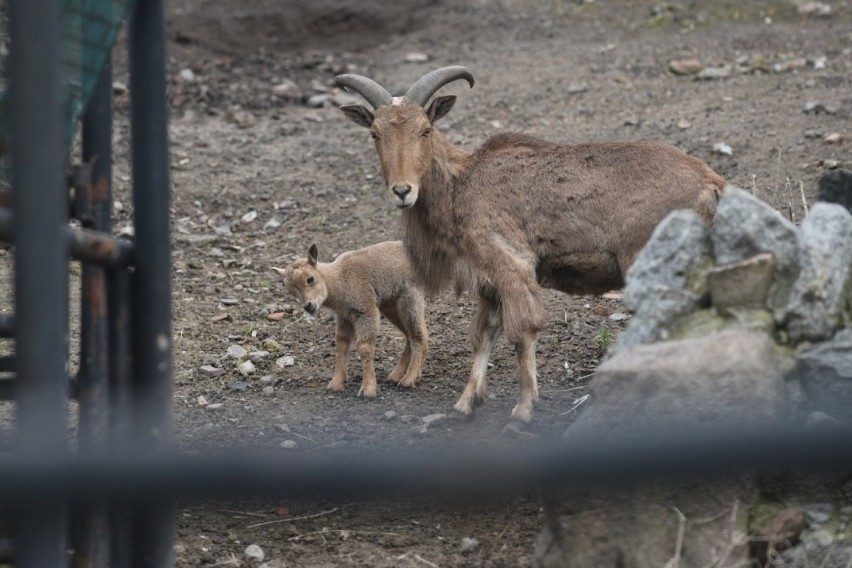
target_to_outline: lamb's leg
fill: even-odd
[[[373,309],[364,315],[355,322],[355,335],[358,353],[361,359],[363,374],[362,384],[358,394],[358,398],[373,399],[377,397],[377,384],[374,363],[374,356],[379,325],[379,313],[377,309]]]
[[[348,370],[348,356],[354,331],[352,324],[348,321],[341,318],[337,317],[336,333],[335,337],[336,353],[336,362],[335,371],[332,379],[328,384],[327,389],[334,391],[343,391],[344,385]]]
[[[406,336],[409,361],[405,374],[399,382],[402,387],[413,387],[421,375],[426,353],[428,346],[428,332],[426,326],[424,300],[420,294],[414,293],[400,300],[399,311],[401,327]]]
[[[479,299],[475,316],[471,326],[471,339],[473,346],[473,362],[468,382],[463,393],[455,405],[451,416],[457,419],[470,420],[473,416],[474,408],[484,401],[486,386],[486,373],[488,364],[493,347],[502,332],[502,320],[500,312],[499,301],[493,293],[485,294],[480,293]]]

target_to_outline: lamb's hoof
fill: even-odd
[[[503,429],[503,434],[514,438],[530,440],[531,439],[536,439],[540,436],[532,431],[529,423],[524,422],[517,420],[511,420]]]
[[[472,421],[474,417],[475,413],[472,408],[470,413],[466,414],[454,408],[448,416],[447,416],[446,420],[461,423],[468,423]]]
[[[416,381],[416,379],[403,379],[399,381],[398,380],[397,386],[400,388],[408,388],[406,389],[414,388]]]

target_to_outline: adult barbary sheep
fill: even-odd
[[[401,241],[379,243],[362,249],[343,253],[330,263],[318,263],[318,249],[316,243],[310,246],[307,257],[296,260],[285,268],[272,268],[284,277],[285,286],[289,293],[301,301],[306,312],[313,314],[324,306],[336,314],[336,365],[334,374],[327,388],[334,391],[343,390],[347,372],[348,355],[351,343],[354,338],[363,368],[363,381],[357,397],[372,399],[378,394],[374,363],[374,355],[381,313],[405,335],[406,345],[401,357],[388,379],[402,387],[413,387],[422,372],[428,344],[428,335],[425,321],[423,292],[412,283],[413,272]]]
[[[340,107],[348,118],[371,131],[391,202],[400,209],[406,248],[419,279],[431,294],[453,283],[459,289],[472,286],[480,295],[471,333],[474,355],[469,381],[454,410],[454,416],[469,418],[485,396],[485,374],[492,347],[502,331],[516,350],[520,368],[521,396],[512,413],[511,429],[521,430],[531,419],[538,396],[535,361],[535,338],[548,321],[539,299],[541,286],[575,294],[595,294],[622,287],[626,272],[660,220],[673,210],[691,208],[711,222],[725,181],[703,162],[671,146],[648,142],[557,144],[520,134],[500,134],[489,139],[472,154],[454,146],[435,129],[433,124],[448,113],[457,97],[442,95],[427,103],[440,87],[462,78],[473,87],[473,75],[461,65],[434,70],[417,81],[402,97],[394,97],[370,78],[349,74],[336,77],[337,84],[362,95],[375,111],[356,104]]]

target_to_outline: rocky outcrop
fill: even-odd
[[[729,186],[720,202],[712,230],[695,215],[684,210],[671,214],[658,227],[629,272],[623,299],[635,315],[592,380],[590,399],[564,437],[565,443],[630,444],[663,434],[718,431],[735,436],[745,429],[783,424],[812,429],[852,422],[852,233],[852,213],[839,205],[817,202],[799,229],[753,195]],[[772,505],[760,502],[763,488],[754,476],[742,475],[696,482],[685,480],[626,488],[616,493],[592,488],[551,490],[545,502],[545,526],[538,540],[535,566],[610,567],[747,565],[753,554],[764,563],[771,551],[766,539],[785,538],[784,558],[799,558],[804,547],[772,531],[789,509],[784,496],[775,495]],[[813,531],[799,522],[794,535],[812,548],[826,527],[812,523]],[[752,547],[745,546],[747,533],[759,536]],[[852,510],[849,502],[837,504],[836,510]],[[806,502],[807,498],[798,494],[789,501]],[[770,516],[755,514],[766,509]]]

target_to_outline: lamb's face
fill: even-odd
[[[387,183],[388,197],[393,205],[399,208],[411,207],[417,200],[422,179],[428,171],[433,159],[432,138],[432,123],[423,108],[418,105],[406,103],[386,105],[378,109],[370,129],[371,136],[374,140],[384,177]]]
[[[273,269],[283,276],[286,290],[292,296],[300,301],[304,310],[312,315],[316,313],[326,300],[328,293],[326,283],[317,270],[315,264],[311,264],[310,260],[304,258],[295,261],[284,269]]]

